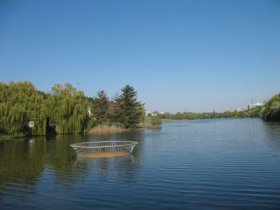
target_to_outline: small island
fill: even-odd
[[[144,127],[148,127],[153,124],[160,125],[159,117],[147,117],[145,123],[145,111],[144,104],[137,100],[137,93],[133,87],[128,85],[122,88],[121,93],[110,100],[104,90],[98,91],[96,97],[86,97],[83,92],[76,89],[69,82],[64,85],[56,84],[52,87],[51,91],[47,93],[37,90],[35,86],[29,82],[11,82],[7,84],[0,82],[0,134],[2,139],[6,139],[10,136],[18,137],[29,136],[59,134],[68,134],[83,133],[87,132],[92,134],[101,133],[116,133]],[[152,119],[147,124],[147,120]]]

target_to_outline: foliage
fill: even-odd
[[[257,107],[250,109],[248,112],[249,117],[259,117],[260,116],[260,112],[262,108],[262,106],[257,106]]]
[[[151,116],[151,124],[154,125],[161,125],[161,120],[159,116],[157,115],[153,115],[155,116]]]
[[[235,110],[235,111],[221,113],[217,112],[210,112],[198,113],[188,112],[172,114],[169,113],[159,114],[159,117],[164,120],[186,120],[203,119],[207,119],[226,118],[239,118],[250,117],[248,111],[239,111]]]
[[[159,114],[160,118],[164,120],[184,120],[203,119],[207,119],[226,118],[235,118],[254,117],[259,117],[260,110],[263,108],[261,106],[257,106],[257,107],[251,109],[245,110],[237,110],[221,112],[209,112],[199,113],[187,112],[181,113],[179,112],[175,114],[166,113],[162,114]]]
[[[116,99],[118,111],[117,109],[117,117],[120,123],[126,128],[135,128],[140,122],[143,113],[144,107],[144,106],[141,102],[137,101],[137,97],[136,96],[137,94],[133,87],[129,85],[127,85],[122,89],[122,93],[119,98]]]
[[[57,84],[53,86],[52,91],[47,101],[48,106],[48,114],[49,120],[55,127],[56,132],[61,134],[72,133],[80,133],[87,129],[92,120],[89,115],[88,111],[90,107],[90,104],[85,97],[82,91],[79,91],[73,87],[70,83],[66,83],[65,86],[60,86],[62,85]]]
[[[117,93],[116,96],[114,96],[112,101],[110,101],[109,106],[108,112],[109,122],[110,125],[114,124],[118,126],[120,126],[121,122],[120,124],[122,114],[121,107],[121,98]]]
[[[280,121],[280,94],[278,94],[271,98],[263,107],[260,112],[260,115],[264,120],[269,121]]]
[[[44,94],[36,90],[36,89],[31,83],[27,82],[20,82],[16,83],[12,82],[8,84],[0,83],[0,132],[4,134],[19,136],[30,134],[35,135],[44,135],[46,132],[46,99]],[[31,121],[35,122],[33,128],[28,127],[28,123]]]
[[[95,97],[92,101],[92,113],[95,118],[96,119],[98,124],[103,124],[107,123],[108,119],[109,105],[109,100],[107,95],[105,91],[103,90],[102,90],[97,93],[97,97]]]
[[[47,94],[37,90],[31,82],[12,82],[7,84],[0,83],[0,136],[11,135],[17,136],[34,135],[45,135],[51,132],[63,134],[70,133],[80,133],[91,128],[95,125],[106,124],[120,126],[127,128],[135,128],[143,117],[144,109],[143,104],[137,101],[136,96],[136,91],[129,85],[123,88],[122,95],[116,97],[110,102],[105,92],[100,90],[95,98],[89,98],[85,97],[83,92],[76,89],[69,82],[64,85],[56,84],[52,87],[51,92]]]

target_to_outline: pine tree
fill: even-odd
[[[105,91],[103,90],[102,90],[97,93],[97,97],[94,98],[92,104],[92,111],[93,115],[96,119],[98,124],[103,124],[107,123],[108,117],[109,100],[107,95]]]
[[[127,85],[122,89],[122,93],[119,99],[120,103],[119,121],[120,121],[125,128],[135,128],[140,122],[142,116],[143,110],[143,105],[141,102],[137,101],[137,93],[132,86],[128,85]]]

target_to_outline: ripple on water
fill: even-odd
[[[209,209],[259,209],[280,208],[280,138],[279,134],[280,125],[266,124],[257,119],[228,120],[193,121],[169,123],[164,123],[162,130],[124,133],[116,135],[102,136],[103,140],[113,140],[117,139],[139,141],[132,155],[126,155],[119,157],[112,155],[100,157],[76,157],[74,151],[68,146],[72,143],[79,142],[72,136],[65,136],[43,142],[35,140],[31,144],[21,141],[0,144],[0,188],[0,208],[4,206],[13,209],[78,209]],[[91,141],[93,137],[80,136],[79,141]]]

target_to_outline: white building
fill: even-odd
[[[253,103],[249,105],[250,110],[251,109],[256,107],[263,106],[263,103],[257,102],[255,103]]]

